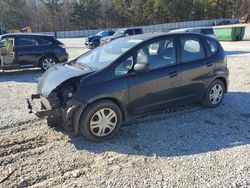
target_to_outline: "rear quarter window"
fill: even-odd
[[[219,49],[218,45],[216,41],[210,39],[206,39],[206,43],[208,47],[210,55],[211,56],[217,53]]]

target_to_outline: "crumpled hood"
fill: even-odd
[[[57,87],[64,82],[71,78],[72,78],[84,75],[93,71],[89,69],[83,69],[76,66],[72,66],[65,64],[66,65],[59,64],[52,67],[44,73],[40,79],[39,78],[38,89],[37,87],[38,94],[42,95],[44,97],[48,97],[51,92]]]

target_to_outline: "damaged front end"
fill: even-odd
[[[57,65],[48,70],[41,78],[38,85],[38,94],[32,95],[30,99],[27,99],[28,107],[30,113],[34,113],[37,117],[42,118],[47,118],[49,125],[59,124],[61,121],[65,127],[73,127],[78,133],[78,127],[79,117],[75,117],[74,113],[80,109],[83,109],[85,105],[78,101],[75,101],[73,97],[78,88],[81,83],[81,78],[92,71],[69,65]]]

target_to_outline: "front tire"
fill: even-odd
[[[54,128],[55,127],[59,127],[60,124],[62,124],[62,119],[60,118],[51,117],[47,117],[47,125],[50,127]]]
[[[47,70],[54,65],[58,63],[56,59],[53,57],[47,56],[49,57],[45,57],[40,60],[40,66],[43,71],[46,71]]]
[[[107,100],[103,100],[89,105],[83,113],[79,123],[79,128],[82,135],[88,139],[92,140],[93,141],[99,142],[107,140],[113,137],[119,130],[121,126],[122,119],[122,115],[120,110],[118,106],[114,103],[111,101]]]
[[[203,106],[208,108],[212,108],[216,107],[220,105],[224,97],[225,91],[225,86],[223,82],[217,79],[213,81],[212,82],[207,89],[207,90],[203,98],[202,103]]]
[[[93,44],[93,48],[95,48],[99,46],[100,44],[100,42],[99,41],[95,41]]]

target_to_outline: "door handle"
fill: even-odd
[[[209,67],[213,66],[213,63],[207,63],[207,67]]]
[[[169,73],[169,77],[174,77],[178,75],[178,72],[176,71]]]

